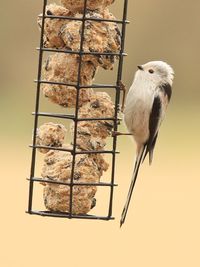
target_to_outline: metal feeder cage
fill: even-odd
[[[128,0],[123,0],[123,16],[122,20],[114,20],[94,18],[86,18],[86,12],[87,0],[84,0],[84,9],[82,18],[78,18],[63,16],[46,15],[45,12],[48,0],[44,0],[43,4],[42,25],[41,29],[40,46],[37,50],[39,51],[39,55],[38,74],[36,82],[37,86],[35,108],[35,112],[33,112],[34,118],[33,143],[30,147],[32,148],[32,155],[30,176],[27,180],[29,181],[29,197],[27,213],[35,215],[64,218],[73,219],[86,219],[109,220],[113,220],[112,212],[113,208],[113,199],[114,187],[116,187],[115,180],[116,155],[120,153],[117,150],[117,135],[112,135],[112,150],[96,151],[76,151],[77,128],[78,121],[103,121],[101,120],[113,121],[114,126],[112,131],[117,132],[120,119],[118,116],[120,109],[121,88],[120,84],[122,79],[123,62],[124,56],[128,55],[124,52],[125,40],[126,24],[130,22],[127,21],[127,16]],[[74,123],[74,132],[73,149],[67,149],[55,147],[51,147],[51,150],[66,151],[70,152],[73,160],[72,162],[71,181],[68,183],[61,182],[35,177],[36,161],[37,148],[48,148],[50,147],[36,145],[36,139],[39,117],[60,118],[58,119],[72,120]],[[85,24],[87,20],[103,22],[103,21],[114,22],[121,25],[121,47],[119,53],[108,53],[86,52],[83,51],[84,34]],[[80,46],[80,51],[75,51],[60,49],[44,48],[44,33],[45,19],[48,18],[54,19],[75,20],[82,21],[82,28]],[[110,118],[78,118],[78,111],[79,93],[81,88],[106,88],[111,90],[115,90],[115,108],[114,117]],[[43,58],[45,52],[50,52],[72,54],[78,54],[80,59],[79,63],[77,84],[72,84],[53,82],[42,80],[42,72]],[[96,153],[105,154],[109,154],[112,156],[111,177],[111,181],[108,183],[103,182],[97,183],[74,183],[75,159],[77,154],[98,154]],[[117,56],[118,60],[118,67],[116,80],[116,84],[95,84],[88,86],[84,86],[80,84],[81,68],[83,55]],[[41,112],[40,109],[40,98],[41,84],[53,84],[70,86],[74,86],[77,91],[75,113],[75,115],[61,114]],[[94,186],[106,188],[110,188],[109,193],[108,213],[104,216],[89,215],[83,214],[73,214],[72,210],[73,204],[73,187],[78,185],[79,186]],[[70,187],[70,208],[69,212],[58,212],[33,210],[34,192],[34,184],[43,182],[61,185],[65,185]]]

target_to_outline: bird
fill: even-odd
[[[165,116],[168,105],[172,95],[172,87],[174,76],[174,70],[170,65],[163,61],[152,61],[145,64],[137,66],[138,70],[136,71],[133,83],[127,95],[125,102],[124,117],[124,121],[128,130],[128,134],[132,135],[136,143],[136,156],[134,168],[127,198],[121,217],[120,223],[120,227],[124,224],[129,206],[132,195],[136,182],[140,166],[148,155],[149,157],[149,164],[151,165],[153,158],[153,154],[157,139],[160,126]]]

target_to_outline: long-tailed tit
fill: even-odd
[[[140,164],[143,162],[147,155],[149,155],[149,163],[152,163],[154,149],[158,135],[159,128],[164,118],[167,107],[171,97],[174,72],[172,68],[167,63],[160,61],[153,61],[146,64],[139,66],[135,76],[134,81],[127,95],[125,106],[124,115],[125,123],[130,134],[133,136],[137,146],[136,159],[133,173],[128,195],[122,214],[120,223],[121,227],[125,220],[133,191],[139,170]]]

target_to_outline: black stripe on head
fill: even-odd
[[[170,101],[172,94],[172,88],[170,84],[168,83],[164,84],[160,86],[161,91],[163,91],[165,95],[167,95],[169,101]]]

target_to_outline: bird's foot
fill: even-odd
[[[130,133],[122,133],[117,131],[113,131],[112,133],[112,137],[120,136],[125,135],[133,135]]]

